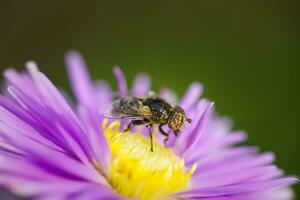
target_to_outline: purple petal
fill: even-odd
[[[224,186],[233,184],[238,183],[248,182],[252,179],[258,180],[256,178],[261,177],[266,175],[267,174],[274,174],[278,175],[278,169],[274,166],[266,166],[264,167],[259,167],[247,169],[247,173],[245,173],[245,169],[238,169],[234,171],[223,173],[223,175],[217,174],[212,175],[206,178],[195,177],[192,181],[193,181],[193,188],[207,188],[211,187]]]
[[[278,179],[264,182],[254,183],[241,183],[237,184],[218,187],[203,188],[198,188],[192,189],[181,193],[177,193],[176,197],[185,198],[208,197],[215,197],[227,195],[231,195],[245,193],[253,192],[262,190],[266,190],[272,188],[280,187],[284,187],[288,185],[297,183],[299,181],[295,178],[281,178],[283,179]]]
[[[244,168],[245,170],[250,168],[255,167],[263,166],[271,164],[275,159],[273,154],[271,153],[264,153],[262,154],[247,156],[241,158],[237,158],[234,160],[225,160],[221,163],[216,163],[212,165],[207,165],[199,166],[196,171],[195,174],[200,173],[199,175],[200,176],[204,178],[210,178],[211,175],[220,174],[218,175],[223,174],[234,171],[239,169],[243,169]],[[221,164],[222,168],[219,167]],[[202,172],[206,172],[205,173],[201,173]]]
[[[119,67],[115,67],[114,69],[113,67],[113,71],[115,75],[118,85],[119,95],[121,97],[123,97],[127,96],[127,85],[126,80],[123,73]]]
[[[106,197],[110,199],[118,199],[118,196],[107,186],[99,184],[98,185],[86,182],[83,182],[66,180],[50,181],[52,180],[44,181],[34,180],[30,180],[19,177],[13,177],[5,175],[0,181],[0,184],[5,183],[7,188],[8,187],[16,193],[24,195],[31,197],[39,196],[43,196],[44,198],[51,197],[55,199],[59,199],[60,198],[65,200],[70,198],[67,197],[73,195],[75,196],[71,199],[76,199],[76,196],[80,196],[80,192],[83,193],[88,191],[93,193],[95,195],[97,194],[98,199],[102,197]]]
[[[183,155],[189,151],[193,150],[198,141],[201,136],[199,133],[204,126],[205,126],[209,112],[213,105],[214,104],[206,100],[201,100],[198,105],[196,109],[198,110],[198,118],[193,122],[191,130],[189,130],[189,134],[187,134],[183,132],[178,138],[178,142],[175,147],[176,151],[181,155]]]
[[[4,78],[5,76],[8,85],[14,85],[22,90],[26,95],[30,95],[32,98],[41,103],[40,100],[36,87],[32,81],[30,77],[27,73],[18,73],[16,70],[12,69],[6,69],[4,73]]]
[[[72,176],[90,180],[96,182],[103,181],[101,177],[99,179],[99,174],[95,170],[95,169],[91,167],[87,168],[81,163],[75,160],[70,158],[64,154],[50,148],[46,145],[29,137],[26,137],[26,130],[15,130],[13,126],[18,125],[13,123],[11,127],[9,124],[0,123],[0,132],[6,134],[10,141],[12,145],[13,145],[17,148],[26,153],[26,157],[31,157],[34,161],[46,166],[46,165],[52,169],[58,172],[68,174],[73,174]],[[2,113],[6,112],[3,109]]]
[[[177,97],[174,91],[173,91],[166,87],[163,87],[160,91],[159,96],[163,98],[164,99],[165,99],[172,104],[176,105],[177,103]]]
[[[82,118],[82,121],[85,126],[87,131],[89,135],[88,139],[94,155],[95,156],[94,158],[101,167],[106,176],[109,177],[109,168],[111,160],[110,155],[110,150],[106,139],[102,130],[101,126],[100,126],[103,119],[99,115],[93,116],[95,113],[90,112],[84,107],[79,107],[79,111]],[[95,119],[99,119],[97,120],[95,122]]]
[[[197,153],[195,153],[195,149],[193,149],[193,146],[186,151],[185,152],[182,156],[185,157],[186,161],[190,163],[190,162],[194,162],[199,159],[205,155],[208,155],[216,151],[226,147],[229,146],[245,141],[247,137],[247,134],[243,132],[235,132],[237,133],[232,133],[225,137],[221,137],[217,139],[213,140],[206,140],[206,142],[201,144],[201,146],[195,142],[194,148],[195,147],[197,147]]]
[[[31,127],[27,125],[9,112],[5,109],[0,106],[0,125],[2,129],[1,135],[6,137],[4,138],[8,139],[7,143],[11,140],[9,138],[15,136],[8,133],[6,129],[13,128],[15,132],[16,131],[21,134],[25,137],[43,144],[48,147],[52,149],[57,151],[61,151],[61,149],[55,145],[55,144],[48,140],[42,137]]]
[[[110,160],[110,154],[107,142],[103,134],[98,134],[101,130],[101,120],[98,114],[99,109],[110,102],[112,98],[110,94],[111,92],[107,84],[98,82],[95,88],[91,81],[85,65],[83,59],[79,53],[75,52],[69,52],[66,57],[66,63],[68,67],[68,71],[75,95],[79,103],[78,110],[85,128],[88,133],[87,138],[92,149],[93,154],[98,162],[98,164],[102,166],[104,171],[108,176],[108,171]],[[98,94],[100,97],[96,98]]]
[[[68,142],[59,135],[61,128],[62,126],[70,135],[80,146],[85,153],[85,156],[89,157],[89,147],[87,146],[86,139],[84,139],[84,134],[79,124],[78,119],[72,118],[74,119],[73,123],[70,122],[70,118],[72,119],[71,115],[64,117],[58,113],[53,112],[53,110],[45,110],[43,107],[39,106],[39,104],[23,94],[18,89],[11,86],[9,89],[9,91],[17,101],[19,101],[22,106],[26,109],[30,109],[31,114],[35,116],[34,117],[39,119],[39,124],[44,125],[46,130],[50,131],[53,137],[52,141],[55,143],[60,143],[60,146],[65,148],[71,151],[69,145],[65,144]],[[82,160],[84,163],[87,159],[83,158]],[[81,156],[76,154],[75,154],[77,156]]]
[[[146,96],[148,93],[150,89],[150,80],[148,76],[144,74],[141,74],[135,77],[132,90],[132,96]]]
[[[107,82],[101,81],[97,81],[95,84],[95,89],[94,93],[97,104],[98,102],[97,109],[93,111],[96,112],[98,112],[97,113],[105,108],[110,105],[113,100],[113,94],[111,89]]]
[[[186,93],[182,99],[179,105],[186,110],[187,110],[191,107],[197,103],[203,91],[203,86],[200,84],[196,82],[197,83],[192,83],[189,87]]]
[[[88,106],[88,107],[92,106],[92,109],[95,103],[94,100],[94,92],[93,85],[91,81],[90,77],[83,59],[81,55],[78,52],[74,51],[70,51],[66,56],[65,60],[68,72],[69,78],[71,82],[72,88],[76,98],[79,103]]]

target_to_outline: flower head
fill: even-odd
[[[3,91],[0,97],[0,185],[21,196],[34,199],[78,200],[83,199],[95,200],[104,199],[139,199],[143,200],[186,199],[220,200],[231,199],[292,199],[292,193],[288,186],[298,181],[293,177],[283,177],[283,172],[273,164],[274,158],[273,153],[259,153],[256,147],[240,146],[234,146],[246,139],[246,134],[241,131],[232,131],[229,119],[218,117],[214,112],[213,103],[205,99],[199,99],[202,92],[202,86],[198,83],[191,84],[183,98],[178,103],[170,91],[165,89],[160,92],[160,96],[181,106],[194,123],[187,124],[177,137],[169,130],[170,139],[165,147],[163,137],[155,127],[154,131],[154,151],[150,151],[150,142],[147,129],[142,126],[136,126],[130,131],[123,132],[124,128],[129,121],[123,120],[106,119],[99,111],[112,102],[114,93],[106,82],[102,81],[93,83],[90,79],[83,60],[77,52],[70,52],[66,58],[66,62],[76,102],[69,102],[44,74],[40,72],[34,62],[26,63],[27,71],[20,73],[10,68],[4,73],[6,80]],[[150,79],[145,75],[136,76],[132,90],[128,91],[124,75],[119,68],[115,68],[114,72],[118,82],[118,93],[120,97],[130,96],[147,95],[150,89]]]
[[[196,168],[195,164],[191,169],[187,170],[183,159],[175,155],[170,149],[166,148],[158,143],[155,143],[155,152],[149,151],[149,139],[142,135],[119,131],[119,122],[113,122],[105,131],[110,148],[113,161],[111,165],[111,177],[110,181],[113,188],[124,196],[131,197],[138,197],[141,199],[167,199],[168,195],[173,192],[178,192],[187,189],[189,185],[190,179]]]

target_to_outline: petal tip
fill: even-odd
[[[29,72],[38,71],[38,67],[36,62],[31,60],[29,62],[28,60],[25,64],[26,68]]]
[[[72,50],[68,51],[65,55],[65,62],[67,66],[67,67],[71,67],[78,66],[74,63],[83,62],[83,58],[81,54],[77,51],[75,50]]]
[[[113,69],[114,74],[116,75],[122,73],[123,75],[123,73],[120,67],[118,66],[114,66]]]
[[[70,57],[74,57],[81,56],[81,55],[78,51],[74,50],[70,50],[66,52],[65,56],[66,58]]]

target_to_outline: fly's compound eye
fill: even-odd
[[[182,113],[178,112],[176,112],[172,114],[169,120],[168,124],[169,128],[175,130],[180,130],[183,126],[183,122],[184,124],[185,117]]]

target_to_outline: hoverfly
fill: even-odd
[[[163,130],[163,126],[167,125],[177,137],[184,125],[185,121],[190,123],[193,121],[187,117],[184,110],[179,106],[173,106],[168,102],[162,98],[154,95],[150,95],[144,98],[132,97],[120,98],[114,101],[107,112],[108,114],[103,113],[105,117],[122,118],[128,118],[132,119],[130,123],[127,126],[124,131],[129,131],[133,125],[146,125],[149,131],[150,137],[151,147],[151,151],[153,151],[153,142],[152,133],[151,129],[153,125],[159,125],[159,130],[161,134],[165,136],[164,142],[165,146],[170,136]]]

